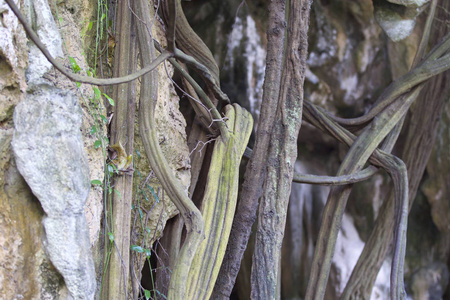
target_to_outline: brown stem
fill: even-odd
[[[113,207],[106,208],[112,211],[112,232],[114,236],[114,242],[117,248],[112,251],[108,273],[108,280],[107,289],[103,294],[103,299],[128,299],[128,286],[130,282],[130,237],[131,211],[133,184],[133,175],[121,175],[115,176],[115,184],[114,189],[119,193],[111,193]],[[111,124],[111,144],[119,144],[124,145],[126,153],[133,154],[135,107],[135,83],[131,82],[114,86],[112,95],[114,99],[122,99],[125,101],[118,101],[114,107],[114,117]],[[135,69],[137,64],[136,53],[136,40],[133,32],[134,22],[133,18],[125,2],[121,2],[118,7],[117,22],[118,33],[118,45],[116,52],[114,66],[114,75],[119,76],[126,74]]]
[[[309,22],[310,5],[309,0],[290,0],[289,15],[285,59],[282,74],[276,119],[271,136],[271,144],[269,148],[267,172],[264,183],[258,213],[258,221],[255,246],[252,263],[251,284],[251,299],[280,299],[280,285],[279,278],[282,240],[284,235],[286,219],[290,195],[295,162],[297,158],[297,140],[302,118],[303,100],[303,87],[305,75],[308,44],[307,37]]]
[[[139,117],[140,132],[147,157],[153,170],[167,194],[180,212],[186,227],[186,238],[184,243],[180,250],[170,281],[168,299],[184,299],[185,297],[187,279],[192,261],[198,247],[204,238],[204,226],[203,219],[198,209],[188,197],[186,192],[180,181],[176,178],[168,164],[163,154],[157,138],[155,116],[155,108],[157,96],[157,73],[152,72],[142,77],[140,98]],[[146,64],[153,60],[155,55],[155,51],[152,38],[142,23],[138,23],[138,34],[142,63]],[[136,11],[145,23],[150,24],[150,16],[154,14],[150,12],[150,8],[147,2],[143,0],[136,0]]]
[[[264,91],[261,108],[261,115],[258,121],[258,130],[253,154],[247,166],[244,182],[236,214],[234,219],[229,241],[222,266],[220,271],[212,297],[212,299],[229,299],[231,292],[233,288],[240,265],[251,231],[252,226],[256,218],[257,207],[266,168],[267,156],[270,140],[270,136],[275,118],[276,109],[279,91],[284,49],[284,34],[286,26],[285,21],[285,5],[284,1],[270,1],[269,6],[269,17],[267,33],[268,42],[266,71],[264,85]]]

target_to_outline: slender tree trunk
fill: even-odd
[[[267,63],[266,68],[263,99],[262,100],[260,117],[258,121],[258,130],[252,157],[248,163],[245,175],[245,179],[240,197],[236,214],[233,223],[227,248],[220,272],[213,292],[212,299],[228,299],[232,291],[244,252],[246,248],[251,231],[252,226],[256,218],[256,213],[258,205],[258,199],[261,195],[263,182],[266,169],[267,154],[270,142],[271,133],[274,123],[280,83],[284,49],[285,17],[285,1],[281,0],[271,0],[269,6],[269,19],[267,32],[268,44],[266,61]]]
[[[114,188],[117,192],[111,194],[113,206],[112,209],[112,219],[107,223],[112,225],[111,231],[114,237],[114,244],[109,265],[108,278],[108,287],[103,294],[103,299],[127,299],[127,293],[129,281],[130,261],[130,235],[132,192],[133,176],[127,174],[115,176],[114,181]],[[111,125],[111,144],[115,144],[119,143],[124,146],[127,155],[133,154],[135,103],[135,82],[117,85],[113,89],[113,98],[116,102],[114,113]],[[133,27],[134,27],[132,14],[129,9],[127,1],[122,1],[118,3],[117,24],[117,30],[118,34],[114,66],[115,66],[114,77],[124,76],[133,72],[136,67],[136,40]]]
[[[308,30],[310,5],[308,0],[292,0],[290,4],[287,45],[275,123],[271,136],[271,144],[269,150],[267,174],[265,180],[259,210],[258,223],[251,278],[252,291],[251,299],[280,299],[279,277],[282,241],[284,234],[287,211],[297,152],[297,140],[302,119],[303,87],[306,67],[307,49],[307,34]]]

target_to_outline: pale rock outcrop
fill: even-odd
[[[2,19],[0,26],[0,118],[2,124],[0,131],[0,294],[2,299],[89,299],[94,297],[96,281],[87,224],[84,214],[86,198],[90,190],[89,171],[83,145],[87,148],[93,143],[92,138],[85,134],[81,138],[80,131],[89,133],[93,121],[85,118],[82,123],[78,97],[65,89],[75,89],[75,82],[70,88],[58,89],[52,85],[65,86],[55,75],[48,77],[51,66],[34,45],[28,41],[20,24],[6,3],[0,0],[0,12]],[[61,36],[47,1],[25,1],[22,10],[52,55],[56,57],[63,56]],[[16,160],[12,153],[11,142],[14,130],[12,117],[14,110],[16,116],[16,150],[22,148],[26,153]],[[88,159],[92,170],[101,175],[94,179],[102,179],[103,161],[94,160]],[[65,115],[57,126],[41,118],[33,120],[38,123],[29,123],[33,116],[42,113],[55,121]],[[40,136],[35,133],[40,128],[35,124],[46,121],[49,136]],[[93,223],[94,235],[91,239],[92,245],[97,240],[100,226],[100,216]],[[58,159],[51,147],[58,148],[68,148],[59,155],[60,169],[54,164]],[[56,177],[65,174],[67,187],[59,189]],[[30,136],[29,146],[25,147],[17,138],[22,133],[21,139]],[[35,166],[39,163],[53,174],[47,178],[43,169]],[[65,9],[60,8],[60,22],[66,21]],[[77,24],[72,21],[71,32],[79,32]],[[81,159],[83,163],[70,162],[69,157]],[[81,177],[74,176],[79,166],[82,170]],[[59,202],[54,196],[58,192],[64,197]],[[67,115],[55,113],[65,107]],[[70,186],[77,187],[71,197],[69,191]],[[40,204],[34,195],[45,198]],[[78,52],[82,52],[81,43],[77,41]],[[16,163],[20,166],[21,175],[16,167]],[[33,170],[26,170],[27,163]],[[19,116],[25,109],[25,116]],[[99,201],[101,209],[101,191]],[[60,274],[64,275],[63,281]]]
[[[84,211],[84,206],[90,189],[89,172],[80,132],[82,113],[78,103],[78,98],[69,92],[60,90],[50,86],[38,85],[35,91],[30,91],[26,99],[16,106],[14,117],[15,131],[12,143],[19,171],[39,200],[46,215],[43,221],[46,237],[46,248],[53,264],[64,278],[67,287],[71,295],[76,299],[93,299],[95,291],[95,274]]]

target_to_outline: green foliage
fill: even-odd
[[[81,71],[81,69],[74,58],[70,56],[68,57],[73,71],[75,73],[77,73]]]
[[[94,148],[97,149],[102,146],[102,141],[100,140],[96,140],[94,143]]]
[[[101,92],[97,87],[93,86],[93,90],[95,95],[95,100],[99,100],[101,97]]]
[[[114,100],[104,93],[103,94],[108,101],[111,106],[114,106],[115,104]]]
[[[131,250],[136,252],[139,253],[144,253],[144,249],[140,246],[136,245],[131,245]]]
[[[149,290],[144,289],[144,293],[146,300],[147,300],[151,298],[151,294]]]

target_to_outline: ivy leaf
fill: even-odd
[[[111,106],[114,106],[115,104],[114,100],[107,95],[108,94],[103,93],[103,94],[106,98]]]
[[[149,249],[144,249],[144,251],[148,259],[151,255],[151,250]]]
[[[113,242],[114,241],[114,237],[112,232],[108,232],[108,236],[110,241]]]
[[[100,99],[101,95],[101,91],[96,87],[93,87],[93,88],[95,95],[95,99]]]
[[[69,55],[69,60],[73,71],[74,73],[78,73],[81,69],[74,58],[70,56]]]
[[[100,140],[96,140],[94,143],[94,148],[97,149],[102,146],[102,144]]]
[[[148,198],[144,190],[142,193],[146,201],[147,202],[148,202]]]
[[[108,123],[108,119],[103,115],[100,115],[100,117],[103,121],[106,125]]]
[[[159,202],[159,198],[156,194],[154,190],[151,186],[147,184],[147,187],[150,191],[155,199],[158,204]]]
[[[137,245],[131,245],[131,250],[139,253],[143,253],[144,251],[145,250],[141,247]]]
[[[144,293],[146,300],[149,300],[151,298],[151,294],[149,290],[144,289]]]
[[[102,182],[99,180],[92,180],[91,183],[91,185],[102,185]]]
[[[90,133],[92,135],[93,135],[97,132],[97,128],[94,124],[91,128]]]
[[[114,168],[113,165],[110,164],[110,166],[109,164],[107,168],[109,173],[112,174],[114,172]]]

